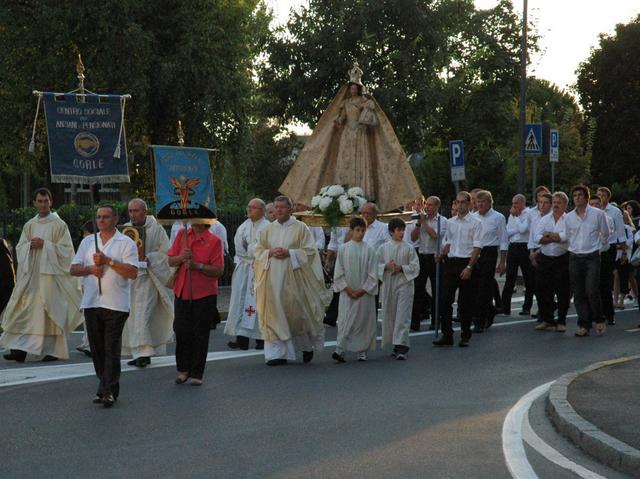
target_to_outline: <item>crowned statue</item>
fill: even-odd
[[[362,188],[367,199],[376,202],[382,212],[394,210],[419,196],[421,192],[408,160],[388,119],[374,98],[367,91],[362,82],[363,71],[355,62],[349,73],[349,81],[342,86],[318,122],[279,190],[300,204],[311,205],[311,199],[323,186],[336,184]]]

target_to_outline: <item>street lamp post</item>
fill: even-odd
[[[527,52],[527,11],[528,9],[527,0],[523,0],[523,15],[522,26],[520,70],[521,74],[520,79],[520,102],[519,121],[518,144],[519,151],[518,184],[518,193],[525,194],[525,147],[524,143],[526,112],[526,92],[527,86],[526,82]]]

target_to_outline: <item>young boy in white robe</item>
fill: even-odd
[[[376,349],[376,306],[375,299],[378,289],[377,266],[375,252],[372,247],[363,241],[366,230],[366,222],[361,218],[353,218],[350,222],[351,240],[339,247],[334,272],[334,290],[340,293],[338,310],[336,350],[331,357],[339,363],[345,363],[345,351],[357,352],[357,361],[367,361],[367,351]]]
[[[380,297],[383,318],[382,331],[382,347],[386,348],[393,344],[392,356],[399,360],[406,360],[409,349],[409,334],[414,292],[414,280],[419,274],[419,260],[414,248],[404,241],[405,223],[401,219],[393,218],[388,225],[391,239],[377,249],[377,257],[379,277],[382,282]]]

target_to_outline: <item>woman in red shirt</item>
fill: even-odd
[[[170,266],[178,268],[174,287],[175,301],[174,330],[176,338],[176,360],[178,375],[175,381],[179,385],[191,378],[191,385],[201,385],[208,352],[211,312],[216,308],[218,288],[218,278],[224,273],[223,247],[221,239],[209,231],[209,224],[192,224],[190,229],[185,228],[180,231],[168,252]]]

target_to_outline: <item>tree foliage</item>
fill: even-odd
[[[591,170],[594,182],[604,185],[611,185],[615,183],[637,185],[640,178],[640,165],[637,161],[637,146],[640,142],[640,132],[637,126],[640,122],[640,64],[637,60],[640,56],[640,16],[630,23],[617,25],[613,35],[601,35],[598,47],[594,49],[588,59],[581,63],[578,69],[577,89],[587,122],[584,131],[590,144],[592,153]],[[633,193],[638,194],[637,188]]]
[[[491,188],[501,196],[512,195],[515,176],[517,116],[512,106],[518,93],[518,78],[520,26],[510,1],[502,0],[493,9],[477,10],[471,0],[413,1],[387,2],[364,0],[349,2],[311,1],[307,7],[292,13],[288,21],[266,45],[267,59],[260,70],[261,86],[267,99],[263,105],[265,114],[285,123],[295,120],[314,125],[342,83],[347,80],[346,73],[356,58],[365,72],[363,82],[372,92],[391,121],[406,152],[424,152],[425,163],[415,169],[424,193],[453,194],[445,153],[449,139],[464,139],[466,148],[467,174],[471,184]],[[537,37],[534,33],[531,40],[532,49],[537,48]]]
[[[25,154],[35,107],[31,90],[68,91],[76,88],[75,72],[76,54],[81,53],[86,69],[86,87],[97,93],[131,93],[132,99],[127,105],[126,122],[133,188],[139,195],[149,198],[153,190],[151,168],[147,148],[149,144],[175,144],[177,121],[182,120],[188,145],[219,149],[215,157],[216,182],[237,158],[236,154],[245,140],[245,126],[253,115],[255,96],[253,65],[268,35],[269,14],[261,0],[88,0],[81,2],[70,0],[23,0],[19,2],[3,2],[0,7],[0,41],[4,49],[0,64],[0,116],[9,120],[0,138],[0,164],[3,180],[14,178],[19,172],[28,171],[37,182],[46,182],[48,168],[44,124],[42,118],[38,128],[38,150],[35,158]],[[4,190],[0,184],[0,205],[7,202],[7,196],[18,198],[15,185]]]

